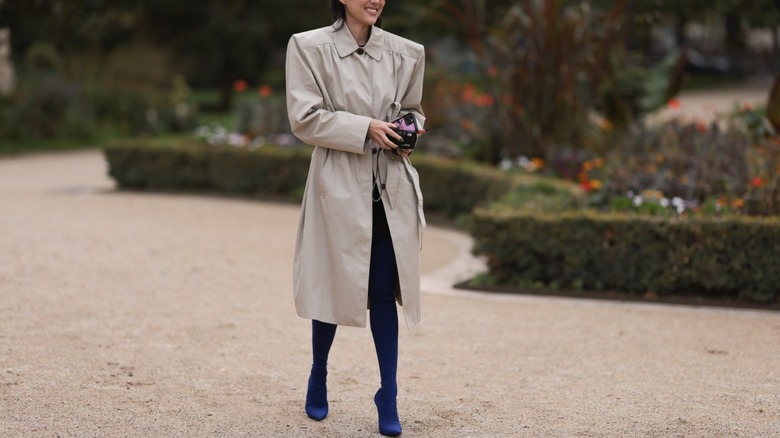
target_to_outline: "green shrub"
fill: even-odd
[[[522,287],[542,286],[556,288],[601,291],[615,291],[642,294],[649,292],[659,295],[688,294],[711,298],[734,298],[760,302],[780,302],[777,285],[780,279],[780,220],[739,217],[719,218],[673,219],[611,214],[584,211],[555,214],[516,212],[494,209],[477,209],[474,214],[470,231],[475,240],[474,254],[486,256],[491,277],[500,284]]]
[[[35,66],[20,66],[19,85],[10,96],[0,98],[0,137],[10,143],[27,144],[32,148],[43,141],[72,140],[86,141],[109,136],[131,136],[177,132],[194,129],[196,109],[185,102],[187,96],[182,94],[182,88],[186,86],[178,76],[173,78],[167,90],[145,90],[127,86],[123,84],[111,85],[97,81],[71,78],[59,72],[41,68],[51,64],[45,50],[35,50]],[[0,150],[6,149],[5,145],[0,145]]]
[[[163,140],[124,140],[116,142],[105,149],[110,174],[122,188],[157,190],[203,190],[233,195],[300,200],[307,177],[311,147],[284,148],[269,146],[254,149],[209,145],[186,138]],[[498,202],[502,205],[523,201],[533,205],[577,206],[582,204],[580,190],[566,183],[532,176],[507,173],[493,168],[472,163],[415,154],[412,158],[420,176],[426,212],[437,218],[449,220],[464,218],[477,206]]]
[[[147,140],[123,140],[108,147],[104,150],[109,166],[109,175],[115,179],[120,187],[131,189],[166,190],[174,191],[181,190],[207,190],[212,188],[208,168],[209,149],[205,147],[193,147],[189,145],[185,145],[178,141],[165,140],[152,142]]]
[[[223,193],[263,197],[276,196],[297,200],[301,199],[307,176],[311,150],[307,148],[300,148],[288,149],[272,147],[267,147],[254,151],[229,147],[213,148],[209,155],[209,177],[215,189]]]
[[[477,165],[473,163],[421,155],[412,155],[412,161],[420,176],[420,183],[423,194],[426,211],[434,212],[448,219],[456,219],[459,215],[469,214],[473,208],[479,205],[486,205],[505,195],[512,187],[512,179],[506,174],[490,167]]]

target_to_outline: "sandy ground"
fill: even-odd
[[[707,123],[717,120],[720,115],[731,113],[737,108],[741,109],[746,107],[751,108],[766,106],[768,99],[769,90],[772,84],[768,78],[736,86],[727,87],[714,91],[705,89],[701,90],[685,91],[676,97],[677,106],[664,108],[654,114],[651,120],[663,121],[675,118],[690,122],[703,122]]]
[[[218,198],[115,192],[99,151],[0,158],[0,437],[379,437],[372,397],[380,381],[369,330],[340,327],[330,361],[330,416],[320,423],[308,419],[302,410],[309,367],[309,322],[295,316],[291,295],[291,261],[298,206]],[[780,313],[486,294],[451,290],[450,285],[480,268],[468,255],[469,239],[460,233],[429,227],[423,250],[423,323],[411,330],[401,329],[399,410],[406,437],[780,437]]]

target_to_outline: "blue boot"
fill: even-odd
[[[313,419],[319,421],[325,418],[328,413],[327,390],[327,362],[329,354],[335,335],[337,325],[321,322],[316,320],[312,320],[312,341],[313,363],[309,380],[306,398],[305,409],[308,416]]]
[[[378,413],[378,420],[379,430],[382,435],[389,436],[399,436],[402,432],[402,428],[398,417],[396,397],[387,395],[384,392],[382,387],[377,392],[374,398]]]
[[[308,387],[305,406],[306,414],[313,419],[319,421],[325,418],[328,413],[327,390],[326,380],[327,376],[327,370],[323,368],[316,368],[312,367],[311,374],[308,383]]]

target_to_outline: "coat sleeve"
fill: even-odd
[[[422,109],[421,103],[423,92],[423,87],[425,63],[425,54],[423,48],[422,52],[417,61],[411,74],[410,81],[405,93],[402,97],[401,102],[401,114],[412,112],[415,115],[419,128],[423,127],[426,119]]]
[[[286,83],[286,95],[288,116],[293,134],[307,144],[349,152],[363,154],[368,143],[367,134],[371,118],[342,111],[330,111],[326,108],[323,93],[313,71],[316,66],[305,56],[297,38],[293,36],[288,43],[285,69]]]

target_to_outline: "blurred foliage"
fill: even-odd
[[[709,196],[728,195],[733,196],[744,195],[750,174],[745,151],[749,150],[752,145],[749,137],[740,131],[732,129],[724,131],[716,125],[671,121],[657,126],[636,126],[626,133],[608,153],[604,173],[604,190],[615,196],[623,196],[630,191],[637,193],[647,189],[658,190],[668,197],[679,197],[685,199],[702,201]]]
[[[674,120],[656,124],[637,124],[620,136],[613,147],[602,157],[596,157],[581,162],[576,178],[588,193],[591,206],[610,211],[629,211],[646,214],[671,216],[688,215],[734,215],[767,216],[780,214],[780,138],[771,130],[763,116],[763,109],[755,110],[747,105],[711,124],[699,123],[686,123]]]
[[[610,2],[609,7],[595,7],[589,2],[563,0],[489,3],[481,1],[452,0],[436,2],[442,8],[430,12],[428,18],[434,23],[445,25],[466,44],[474,55],[481,79],[474,81],[479,93],[488,93],[491,103],[477,115],[464,115],[461,120],[468,122],[479,121],[479,131],[467,136],[488,149],[468,156],[495,163],[503,157],[539,157],[549,161],[560,161],[561,154],[577,154],[576,150],[602,149],[609,144],[611,135],[604,127],[616,130],[624,129],[647,114],[661,107],[680,90],[683,79],[684,56],[678,51],[669,54],[660,62],[632,47],[629,36],[636,23],[643,20],[624,2]],[[438,80],[434,85],[434,106],[441,106],[450,113],[454,94],[439,96],[446,83]],[[594,124],[593,113],[599,113],[604,120]],[[460,106],[469,105],[461,99]]]
[[[624,18],[623,14],[624,2],[618,1],[612,10],[604,12],[590,8],[586,2],[568,6],[561,0],[542,1],[534,0],[513,5],[507,9],[502,20],[493,27],[483,50],[489,53],[501,72],[500,84],[507,92],[507,98],[498,100],[506,148],[510,156],[524,155],[548,159],[560,149],[585,146],[591,124],[587,114],[597,100],[600,87],[608,80],[611,73],[607,62],[610,58],[610,48],[617,44]]]
[[[625,129],[663,106],[681,90],[684,74],[685,58],[681,51],[675,50],[666,55],[662,61],[648,66],[645,57],[638,53],[622,48],[617,48],[610,54],[612,58],[610,64],[612,73],[601,89],[600,100],[595,107],[609,122],[613,128]]]
[[[10,25],[13,33],[12,41],[14,53],[25,53],[29,47],[38,42],[52,44],[64,58],[86,52],[107,56],[121,47],[135,44],[138,40],[145,40],[166,51],[171,63],[195,86],[218,86],[222,91],[219,107],[229,109],[233,82],[240,78],[259,80],[269,66],[278,66],[278,53],[284,48],[291,33],[324,25],[330,22],[326,3],[312,11],[311,2],[301,0],[248,2],[241,0],[167,0],[163,2],[148,0],[91,0],[87,2],[70,0],[7,0],[0,11],[0,26]]]
[[[57,58],[51,55],[57,52],[45,49],[30,57],[31,65],[22,65],[17,86],[12,95],[0,98],[0,136],[4,143],[19,145],[25,143],[33,144],[42,141],[70,139],[87,141],[109,136],[148,135],[194,129],[196,112],[195,108],[187,103],[189,89],[181,76],[173,77],[164,89],[151,89],[127,87],[120,83],[115,84],[71,78],[55,70],[56,64],[49,61]]]

